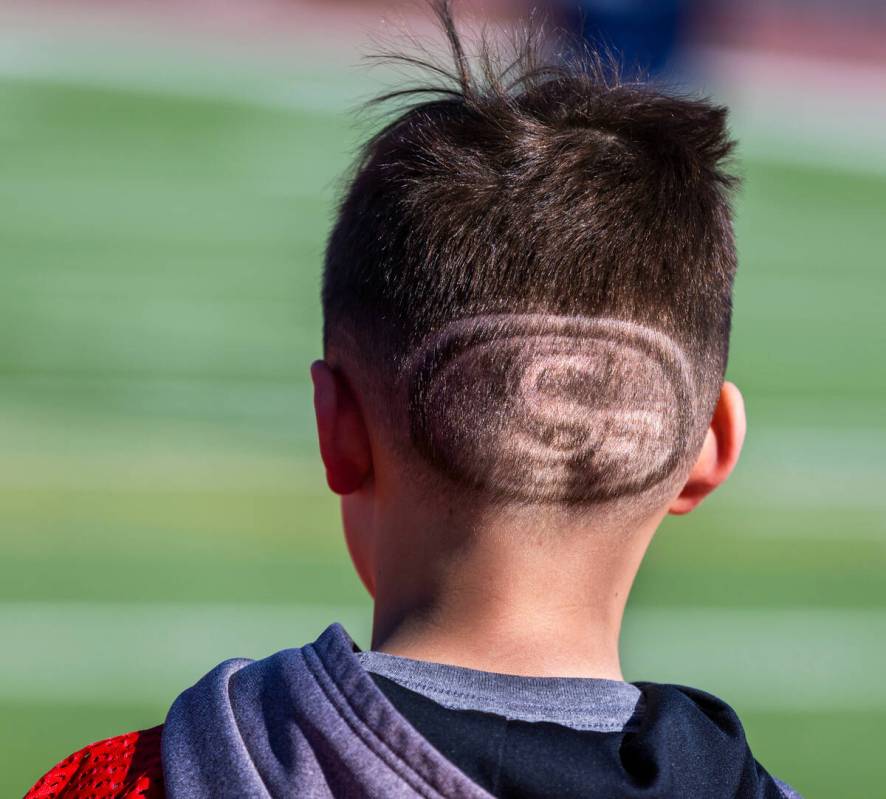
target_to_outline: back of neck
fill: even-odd
[[[404,536],[401,528],[380,539],[376,559],[375,604],[372,649],[400,656],[499,673],[534,676],[622,679],[618,648],[622,618],[629,591],[658,520],[631,534],[598,534],[592,530],[527,529],[490,525],[456,534],[451,525],[440,531],[426,524]]]

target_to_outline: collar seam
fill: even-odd
[[[405,677],[399,674],[395,675],[380,670],[372,672],[407,687],[411,687],[421,689],[431,694],[478,701],[487,697],[481,692],[474,692],[440,687],[440,686],[410,677]],[[555,711],[564,715],[588,718],[594,718],[586,713],[579,709],[571,708],[565,704],[553,704],[525,702],[504,701],[500,705],[502,709],[515,711],[544,710]],[[613,718],[612,714],[608,716],[599,718]]]

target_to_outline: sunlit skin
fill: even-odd
[[[346,539],[356,570],[375,602],[372,649],[411,658],[517,675],[622,678],[618,642],[627,596],[652,538],[666,514],[687,514],[728,478],[738,460],[747,427],[742,397],[735,384],[724,382],[702,448],[683,485],[643,521],[617,533],[594,529],[593,517],[550,506],[515,505],[504,508],[452,501],[451,494],[430,492],[401,477],[406,466],[362,407],[343,366],[320,360],[311,367],[320,451],[330,488],[340,496]]]

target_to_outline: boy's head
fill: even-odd
[[[605,527],[631,528],[679,496],[700,456],[720,399],[728,350],[732,288],[736,262],[729,198],[735,180],[723,167],[731,149],[724,109],[699,100],[675,99],[643,84],[614,84],[595,63],[550,66],[539,63],[530,45],[508,69],[497,69],[489,56],[481,60],[482,81],[475,80],[444,5],[443,20],[455,58],[451,85],[403,113],[367,143],[327,247],[323,292],[326,363],[316,366],[321,445],[332,487],[344,495],[384,491],[406,501],[459,509],[483,507],[598,518]],[[735,392],[726,397],[727,438],[741,431]],[[722,473],[723,442],[713,456]]]

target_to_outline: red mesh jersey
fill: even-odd
[[[164,799],[160,746],[162,725],[148,730],[131,733],[92,744],[75,753],[55,766],[34,785],[23,799]]]

